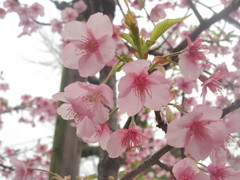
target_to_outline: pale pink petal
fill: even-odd
[[[105,65],[99,63],[95,54],[91,54],[87,55],[89,57],[86,57],[86,55],[82,57],[81,58],[78,64],[78,68],[80,76],[85,77],[92,76],[94,75],[102,69]]]
[[[85,116],[85,117],[78,122],[76,126],[77,130],[76,135],[81,138],[82,137],[90,137],[94,134],[96,130],[95,125],[93,121],[93,120],[90,119]]]
[[[195,107],[194,110],[196,112],[201,112],[203,113],[203,117],[202,115],[201,119],[208,120],[217,120],[221,118],[222,114],[222,110],[218,109],[214,107],[212,107],[205,105],[199,105]]]
[[[106,35],[111,36],[112,36],[113,32],[113,27],[111,22],[108,16],[101,13],[97,13],[95,14],[90,16],[90,17],[87,22],[87,25],[88,27],[92,32],[95,38],[98,39]]]
[[[53,98],[53,99],[64,102],[68,102],[66,98],[65,97],[63,92],[58,92],[60,93],[57,93],[52,96]]]
[[[188,177],[192,177],[199,171],[197,166],[195,162],[191,159],[187,158],[185,158],[181,160],[176,163],[173,167],[172,171],[174,174],[174,175],[177,179],[181,179],[181,176]]]
[[[132,86],[132,85],[134,81],[134,77],[135,77],[133,73],[130,73],[120,79],[118,86],[118,89],[119,93],[118,98],[123,98],[130,93]]]
[[[137,97],[135,92],[132,90],[123,98],[118,98],[118,104],[119,108],[122,113],[127,112],[128,116],[132,116],[138,113],[141,109],[143,105],[140,98]]]
[[[202,172],[199,173],[198,173],[194,176],[193,180],[210,180],[210,177],[206,174]]]
[[[145,72],[147,72],[149,65],[150,67],[150,62],[146,60],[139,60],[135,61],[128,63],[123,66],[122,70],[127,74],[131,72],[136,72],[134,69],[137,69],[137,72],[147,71]]]
[[[99,40],[98,39],[99,45],[99,46],[98,50],[101,55],[102,59],[101,63],[107,64],[109,62],[114,58],[116,49],[116,45],[115,41],[110,37],[106,36],[105,37]]]
[[[179,67],[181,72],[185,77],[189,77],[190,79],[194,79],[193,80],[198,78],[200,74],[200,70],[198,66],[199,65],[189,59],[186,55],[185,56],[184,54],[179,56]]]
[[[106,149],[108,153],[110,158],[116,158],[120,156],[126,149],[126,148],[122,143],[122,141],[124,134],[118,131],[114,131],[116,132],[112,133],[108,142],[107,147]]]
[[[100,90],[102,95],[102,99],[103,103],[112,109],[114,108],[113,93],[112,89],[107,85],[105,84],[100,84],[99,87]]]
[[[175,147],[180,148],[184,147],[185,143],[186,136],[188,129],[186,128],[184,128],[180,126],[181,124],[181,120],[178,119],[173,121],[168,125],[166,136],[167,144],[168,144]]]
[[[87,31],[87,27],[85,23],[77,21],[73,21],[68,23],[64,26],[64,28],[62,34],[62,35],[65,41],[66,40],[80,40],[84,37],[87,37],[88,33]]]
[[[110,129],[107,129],[105,128],[101,136],[99,141],[100,147],[104,150],[106,150],[108,142],[109,141],[111,132]]]
[[[147,94],[146,98],[146,102],[143,104],[148,108],[157,111],[161,109],[162,107],[163,106],[168,104],[170,100],[170,95],[168,86],[164,85],[155,85],[157,86],[152,85],[151,88],[151,94]]]
[[[229,133],[240,133],[240,110],[236,110],[232,112],[227,116],[227,122],[225,123]]]
[[[63,119],[68,120],[73,120],[75,118],[76,114],[72,108],[72,105],[70,104],[65,103],[63,104],[57,109],[57,112]]]
[[[70,43],[66,45],[63,50],[61,56],[63,60],[64,67],[66,67],[72,69],[77,69],[78,67],[78,63],[83,54],[81,53],[83,52],[72,43]]]
[[[103,105],[99,105],[101,106],[95,107],[93,111],[98,113],[96,115],[95,113],[94,120],[96,121],[101,124],[102,124],[109,120],[109,110],[105,107]]]
[[[219,121],[218,122],[214,122],[208,125],[207,127],[209,131],[213,141],[213,143],[220,144],[224,144],[224,142],[225,142],[228,135],[228,133],[226,127],[223,122]]]
[[[185,145],[185,146],[186,153],[188,153],[196,159],[199,160],[203,160],[207,158],[210,154],[213,146],[211,137],[207,134],[206,133],[204,137],[201,137],[191,136],[187,145]]]

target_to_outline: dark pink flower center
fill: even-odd
[[[77,44],[77,48],[78,48],[82,50],[84,54],[88,54],[95,53],[97,50],[99,46],[98,42],[96,41],[94,37],[90,36],[86,37],[83,37],[80,42],[81,43]]]
[[[136,77],[133,83],[133,87],[135,92],[138,97],[141,97],[142,100],[146,98],[145,97],[146,93],[150,95],[151,95],[150,83],[149,82],[146,76],[144,75],[140,75]]]
[[[128,130],[128,131],[125,135],[122,140],[122,144],[128,148],[135,147],[139,146],[141,142],[141,134],[140,134],[137,132],[133,130]]]
[[[206,126],[208,123],[204,121],[195,121],[191,124],[190,129],[191,134],[198,138],[204,138],[207,132],[208,132],[208,128],[207,130]]]

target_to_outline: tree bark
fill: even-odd
[[[77,176],[79,173],[79,168],[81,153],[81,146],[82,142],[81,141],[76,135],[76,128],[75,128],[70,125],[70,121],[62,120],[61,116],[57,116],[56,126],[55,127],[55,131],[52,150],[51,157],[50,171],[58,174],[62,176],[65,176],[70,175],[73,177]],[[66,86],[71,83],[78,81],[85,81],[85,78],[80,77],[78,71],[64,68],[62,74],[61,86],[60,91],[63,91]]]

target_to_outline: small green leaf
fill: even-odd
[[[133,48],[136,49],[136,47],[130,35],[125,33],[120,33],[120,37],[121,37],[125,40],[131,45],[132,45]]]
[[[172,19],[167,19],[157,24],[154,28],[150,37],[150,41],[155,41],[166,31],[172,26],[177,23],[182,21],[188,17],[191,15],[189,15],[182,18]]]
[[[182,113],[188,113],[183,107],[176,104],[169,103],[169,105],[171,105],[178,109],[178,111],[180,111]]]
[[[144,44],[142,48],[142,54],[143,54],[147,53],[149,49],[155,42],[156,41],[147,40]]]

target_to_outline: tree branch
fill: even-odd
[[[240,99],[237,99],[237,100],[227,107],[222,110],[223,112],[221,119],[222,118],[226,116],[226,115],[235,110],[239,108],[240,108]]]
[[[204,21],[202,17],[196,8],[192,1],[193,0],[187,0],[187,2],[194,13],[200,23],[200,24]]]
[[[218,21],[225,18],[227,16],[232,12],[238,9],[240,5],[240,1],[233,1],[231,4],[220,12],[209,19],[204,21],[190,34],[190,37],[192,41],[195,41],[200,34],[205,30],[207,29],[212,25]],[[176,48],[175,47],[173,52],[181,51],[182,50],[186,47],[187,47],[187,41],[185,38]]]
[[[161,156],[162,157],[165,154],[174,147],[167,145],[165,145],[165,146],[155,153],[149,158],[142,163],[130,172],[128,173],[122,178],[119,180],[129,180],[136,176],[137,175],[142,172],[146,169],[157,163],[157,162]]]

